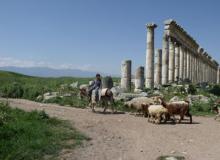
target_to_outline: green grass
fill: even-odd
[[[212,116],[216,114],[212,112],[211,113],[211,108],[214,104],[212,102],[206,103],[197,102],[193,103],[190,107],[190,112],[192,115],[201,116]]]
[[[77,131],[69,125],[66,121],[62,121],[55,118],[51,118],[43,111],[39,112],[35,111],[31,112],[26,112],[22,110],[18,109],[12,109],[4,104],[0,103],[0,159],[5,160],[21,160],[26,159],[30,160],[35,159],[43,159],[46,157],[52,159],[56,158],[58,154],[61,149],[68,148],[73,148],[76,146],[81,144],[82,140],[88,139],[82,134]]]
[[[77,97],[73,96],[74,97],[62,97],[64,98],[58,97],[52,98],[48,100],[45,101],[45,103],[53,103],[58,104],[62,106],[69,106],[79,108],[86,108],[88,105],[88,101],[84,99],[82,100]]]
[[[80,90],[71,88],[70,84],[77,81],[81,84],[88,84],[89,81],[95,78],[85,78],[67,77],[51,78],[47,78],[33,77],[15,73],[11,72],[0,71],[0,96],[4,97],[15,98],[22,98],[36,101],[38,96],[43,94],[47,92],[57,92],[61,95],[67,93],[71,93],[72,97],[58,97],[45,101],[47,103],[56,103],[60,105],[70,106],[75,107],[84,108],[89,105],[87,100],[80,100],[77,95]],[[176,86],[162,87],[159,91],[163,94],[166,101],[169,101],[172,97],[177,96],[181,99],[185,99],[188,95],[185,91],[185,84],[182,86]],[[212,100],[214,94],[219,97],[220,91],[220,85],[210,85],[205,88],[201,88],[193,84],[190,84],[190,90],[191,94],[200,94],[208,97]],[[212,106],[214,102],[207,104],[193,104],[191,108],[191,112],[195,115],[213,115],[210,111],[210,106]],[[125,107],[122,102],[116,102],[115,108],[120,111],[131,111]],[[154,90],[144,89],[150,96],[154,96]],[[113,81],[118,83],[120,82],[120,78],[113,78]],[[38,101],[42,103],[42,99]],[[64,87],[61,86],[64,85]]]

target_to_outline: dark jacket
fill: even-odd
[[[90,91],[96,89],[100,89],[101,87],[101,80],[95,80],[95,83],[90,87]]]

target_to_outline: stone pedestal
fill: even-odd
[[[121,87],[123,90],[124,91],[130,91],[131,89],[131,60],[124,60],[126,61],[122,61],[121,70]]]
[[[154,86],[154,30],[157,26],[157,25],[153,23],[151,24],[147,24],[147,41],[146,58],[146,78],[145,82],[146,88],[153,88]]]

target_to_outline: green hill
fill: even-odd
[[[30,76],[25,75],[13,72],[5,71],[0,70],[0,78],[4,78],[2,77],[6,78],[13,77],[27,77],[25,78],[30,77]]]

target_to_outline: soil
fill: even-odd
[[[21,99],[9,99],[10,105],[27,111],[38,110],[45,110],[50,115],[64,120],[68,120],[73,126],[92,139],[89,141],[85,141],[82,146],[71,150],[63,150],[60,154],[58,159],[73,160],[154,160],[163,155],[184,156],[186,160],[220,160],[220,121],[215,121],[213,117],[193,117],[193,124],[189,124],[189,120],[187,119],[180,124],[174,124],[170,123],[157,125],[148,122],[147,118],[139,117],[125,113],[121,113],[111,114],[109,111],[107,114],[103,114],[100,108],[95,114],[89,109],[79,109],[71,107],[60,106],[55,104],[44,104]]]

